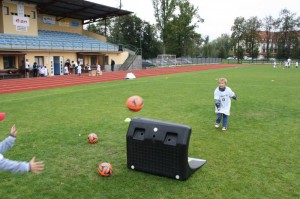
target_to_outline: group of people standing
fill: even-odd
[[[284,66],[284,68],[291,68],[293,63],[291,59],[289,57],[286,61],[282,62],[280,62],[280,66],[282,63]],[[294,67],[297,68],[298,68],[298,61],[297,59],[294,63]],[[277,66],[276,59],[273,64],[273,68],[276,68]]]
[[[71,66],[74,70],[74,73],[79,75],[80,77],[82,73],[82,64],[78,64],[76,61],[72,61],[71,64],[69,59],[68,59],[65,64],[64,67],[64,75],[69,75],[72,73],[70,72]],[[102,74],[101,66],[98,64],[97,63],[96,74],[97,76]],[[85,70],[92,71],[92,69],[90,65],[88,63],[84,68]]]
[[[35,77],[44,77],[48,76],[48,70],[46,66],[40,65],[36,62],[34,62],[31,68],[30,62],[26,58],[25,65],[25,73],[26,77],[29,77],[30,75],[29,76],[32,67],[32,70],[32,76]],[[64,65],[64,75],[70,75],[71,73],[71,68],[75,69],[74,70],[74,73],[79,75],[80,77],[82,73],[82,64],[79,64],[75,61],[70,62],[70,61],[71,60],[67,59]],[[100,65],[98,64],[97,63],[96,74],[97,75],[102,75],[102,70]],[[115,62],[112,58],[111,63],[111,69],[112,73],[114,70]],[[85,68],[85,69],[90,71],[92,70],[89,64]]]
[[[34,62],[32,66],[33,77],[39,77],[37,76],[44,77],[48,76],[48,72],[47,67],[42,65],[38,65],[37,62]],[[29,75],[31,68],[30,63],[27,58],[25,62],[25,74],[28,79]]]
[[[75,74],[77,74],[81,75],[81,64],[79,64],[75,61],[71,61],[73,62],[71,64],[69,59],[67,59],[66,63],[65,61],[64,70],[64,75],[70,75],[71,73],[70,68],[71,70],[71,66],[74,68],[75,72]]]

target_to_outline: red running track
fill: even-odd
[[[3,94],[28,91],[52,88],[77,85],[88,84],[100,82],[106,82],[110,81],[123,80],[128,72],[132,72],[137,78],[141,77],[162,75],[189,72],[204,70],[216,69],[220,68],[233,67],[237,66],[237,64],[210,64],[212,65],[190,66],[171,67],[165,68],[158,68],[139,70],[126,71],[104,72],[102,76],[89,76],[86,74],[82,74],[82,76],[75,75],[63,76],[40,77],[36,78],[26,78],[14,79],[0,80],[0,94]]]

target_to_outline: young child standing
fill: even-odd
[[[276,60],[274,60],[273,67],[274,68],[276,68],[276,63],[277,65]]]
[[[69,70],[67,65],[65,65],[64,68],[64,75],[69,75]]]
[[[217,117],[215,122],[215,126],[217,129],[220,125],[222,119],[223,119],[222,128],[223,131],[226,131],[228,126],[228,118],[230,114],[231,102],[231,98],[232,98],[237,101],[237,97],[235,93],[227,86],[227,82],[228,83],[226,78],[219,78],[218,81],[218,87],[215,89],[214,94],[215,109],[215,113],[217,113]]]
[[[79,64],[77,68],[77,72],[79,76],[81,76],[82,70],[81,64]]]
[[[96,74],[97,76],[102,75],[101,67],[98,63],[97,68]]]

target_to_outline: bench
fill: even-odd
[[[4,70],[0,70],[0,79],[9,79],[20,78],[22,77],[22,73],[17,69],[8,69]]]

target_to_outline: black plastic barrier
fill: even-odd
[[[127,140],[127,164],[128,168],[153,174],[173,178],[180,180],[185,180],[194,172],[206,163],[206,160],[194,158],[189,158],[188,155],[189,142],[191,133],[191,127],[185,125],[151,119],[145,118],[133,118],[129,125],[126,138]]]

